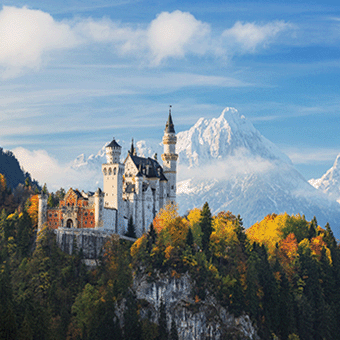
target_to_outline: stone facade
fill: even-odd
[[[146,232],[159,210],[169,202],[176,203],[176,174],[177,170],[176,137],[170,109],[163,137],[164,152],[162,156],[163,166],[158,163],[156,154],[154,158],[146,158],[138,156],[132,142],[131,148],[123,163],[121,160],[121,147],[114,138],[106,147],[106,163],[102,164],[103,184],[103,192],[99,189],[95,192],[80,192],[71,188],[65,196],[64,200],[60,202],[58,207],[51,209],[47,207],[47,195],[39,194],[39,218],[38,231],[46,224],[52,229],[77,228],[75,229],[92,228],[122,235],[126,234],[128,221],[132,217],[137,237]]]

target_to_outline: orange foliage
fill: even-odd
[[[30,197],[30,205],[27,211],[32,221],[33,227],[36,228],[38,224],[38,210],[39,202],[38,195],[34,195]]]
[[[286,238],[279,243],[279,253],[278,255],[280,259],[280,262],[288,277],[289,278],[291,278],[295,271],[295,260],[298,256],[298,245],[297,240],[294,234],[290,233]]]
[[[5,177],[1,174],[0,175],[0,192],[3,192],[6,188],[7,186]]]

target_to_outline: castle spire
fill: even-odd
[[[175,133],[174,125],[172,120],[171,111],[172,105],[169,105],[169,113],[168,120],[166,124],[165,131],[167,133]]]
[[[132,138],[131,146],[130,151],[129,150],[130,155],[136,155],[136,152],[134,146],[134,139]]]

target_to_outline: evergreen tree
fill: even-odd
[[[188,232],[186,238],[186,245],[190,247],[192,249],[193,249],[194,241],[194,239],[192,231],[190,227],[189,226]]]
[[[10,281],[10,278],[8,265],[9,264],[5,263],[0,265],[0,339],[11,340],[16,338],[17,330],[16,319],[14,310],[13,306],[12,289]]]
[[[167,318],[166,315],[166,307],[163,300],[161,300],[159,315],[158,321],[158,325],[159,333],[158,340],[168,340]]]
[[[128,221],[128,226],[127,231],[125,235],[125,236],[133,238],[137,238],[135,231],[135,226],[134,228],[133,219],[131,215]]]
[[[213,230],[212,225],[212,218],[210,209],[208,204],[207,202],[203,205],[200,222],[200,226],[202,233],[202,247],[204,251],[208,252],[210,239],[210,236]]]
[[[169,339],[172,340],[179,340],[179,338],[177,330],[177,326],[175,321],[173,317],[171,324],[170,337]]]
[[[148,233],[147,234],[147,249],[149,253],[151,253],[153,245],[155,244],[157,239],[157,235],[153,225],[153,223],[151,223],[149,229]]]
[[[126,298],[126,307],[124,313],[124,325],[123,329],[124,339],[135,340],[140,340],[141,332],[141,326],[139,321],[137,303],[135,294],[131,291],[130,290]]]

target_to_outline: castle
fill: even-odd
[[[47,195],[39,194],[38,231],[45,225],[53,229],[77,229],[92,228],[98,230],[103,230],[122,235],[126,233],[129,219],[132,219],[137,238],[146,232],[158,211],[168,203],[176,203],[176,172],[178,155],[176,153],[176,145],[177,139],[172,119],[170,106],[168,119],[166,125],[163,138],[164,151],[162,155],[163,167],[157,162],[157,155],[153,158],[146,158],[138,156],[132,142],[131,148],[123,163],[120,162],[121,152],[121,147],[114,138],[111,143],[106,146],[106,163],[102,164],[103,184],[103,191],[98,188],[95,193],[91,192],[86,193],[70,188],[57,208],[48,208],[47,203]]]

